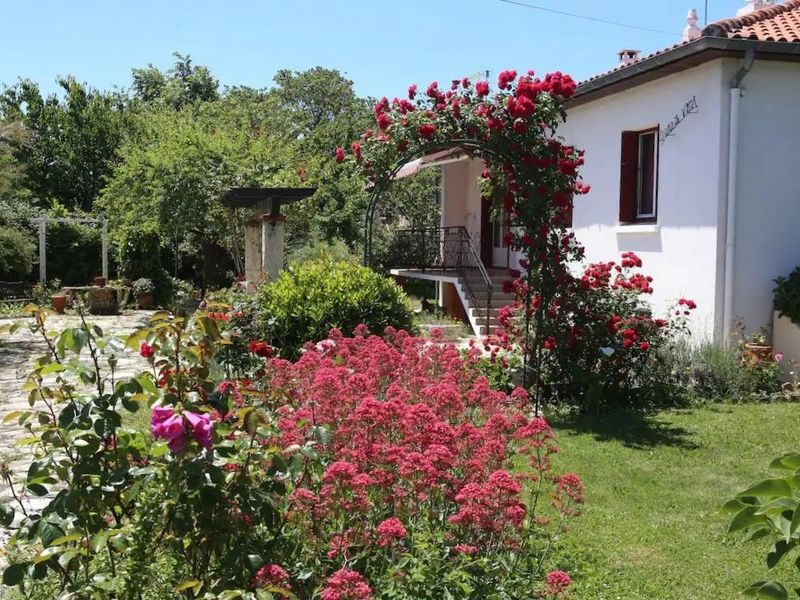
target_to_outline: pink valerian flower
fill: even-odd
[[[580,512],[577,506],[584,502],[584,486],[582,481],[578,475],[574,473],[566,473],[557,480],[556,488],[553,493],[551,500],[551,504],[565,515],[573,516],[577,516]]]
[[[345,152],[343,148],[339,147],[335,150],[335,159],[337,163],[342,163],[345,159]]]
[[[248,352],[255,354],[263,358],[268,358],[272,356],[274,352],[273,348],[270,345],[263,341],[254,341],[249,342],[248,347]]]
[[[372,590],[364,578],[360,573],[346,568],[342,568],[334,573],[329,577],[319,599],[324,600],[372,600]]]
[[[413,84],[409,86],[408,91],[408,99],[413,101],[416,96],[417,92],[417,84]]]
[[[378,546],[385,547],[389,546],[395,542],[403,539],[407,536],[407,532],[402,522],[397,517],[392,517],[381,522],[376,529],[378,536]]]
[[[452,548],[453,552],[457,554],[474,555],[478,553],[479,549],[475,546],[467,544],[457,544]]]
[[[264,588],[274,586],[289,591],[292,589],[289,581],[289,574],[284,568],[276,564],[269,564],[261,567],[256,574],[254,581],[256,587]]]
[[[546,578],[547,590],[547,594],[557,598],[561,597],[567,589],[571,586],[572,582],[570,577],[565,571],[556,570],[547,574]]]
[[[351,147],[352,152],[355,157],[358,161],[362,161],[362,154],[361,145],[357,142],[352,142]]]
[[[140,346],[139,352],[140,356],[148,359],[153,357],[155,353],[155,348],[146,342],[142,342]]]
[[[432,139],[437,129],[435,124],[429,123],[425,123],[419,126],[418,130],[420,137],[428,140]]]
[[[784,359],[784,354],[780,352],[776,352],[778,353],[775,353],[773,358],[776,363],[781,363]]]
[[[475,84],[475,88],[476,92],[479,97],[483,97],[488,95],[490,91],[490,87],[487,81],[480,81]]]

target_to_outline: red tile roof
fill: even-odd
[[[749,39],[765,41],[800,43],[800,0],[788,0],[782,3],[762,8],[744,16],[726,19],[713,23],[724,32],[724,37],[739,39]]]
[[[703,37],[716,37],[776,42],[800,43],[800,0],[787,0],[782,3],[762,8],[744,16],[725,19],[710,24],[703,29]],[[692,42],[680,42],[651,53],[625,65],[619,65],[605,72],[592,76],[581,82],[581,85],[587,84],[611,74],[625,69]]]

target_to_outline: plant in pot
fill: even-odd
[[[772,346],[769,340],[769,333],[767,327],[765,326],[746,337],[744,341],[744,349],[743,358],[745,362],[752,366],[760,364],[763,362],[772,360]]]
[[[59,314],[63,314],[66,306],[67,297],[63,292],[61,288],[61,282],[58,278],[48,282],[38,283],[33,287],[32,293],[33,303],[39,306],[52,306]]]
[[[137,299],[137,303],[140,309],[152,309],[154,302],[154,295],[155,287],[153,281],[148,278],[140,278],[132,283],[133,293]]]

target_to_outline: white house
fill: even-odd
[[[592,192],[575,200],[572,226],[590,261],[618,259],[621,252],[634,251],[644,260],[646,272],[654,277],[653,302],[657,311],[683,295],[698,302],[691,326],[697,336],[725,340],[735,321],[741,318],[750,331],[771,323],[773,279],[800,265],[800,179],[793,169],[800,169],[800,0],[787,0],[780,4],[762,0],[750,0],[737,16],[698,29],[696,11],[690,11],[682,42],[641,58],[637,51],[623,50],[617,68],[583,82],[568,108],[568,119],[560,132],[567,142],[585,150],[585,163],[580,173]],[[477,190],[480,162],[464,160],[442,165],[442,225],[463,227],[472,237],[491,278],[502,279],[501,272],[490,268],[516,267],[519,258],[502,246],[502,229],[489,221]],[[456,279],[446,274],[430,273],[424,276],[444,282],[443,304],[452,306],[457,291],[477,330],[477,313]],[[508,299],[500,294],[494,306]]]

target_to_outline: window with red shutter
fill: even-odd
[[[624,223],[643,221],[652,221],[656,219],[657,199],[658,149],[658,128],[639,131],[626,131],[622,132],[619,216],[619,222]]]

